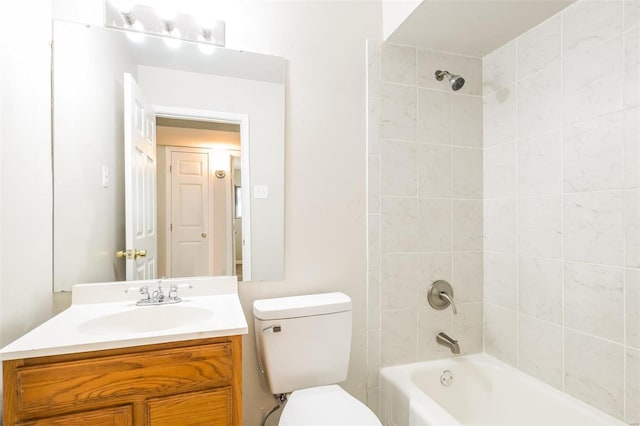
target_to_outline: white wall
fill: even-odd
[[[387,40],[393,33],[417,7],[421,4],[423,0],[382,0],[382,14],[383,36],[384,40]]]
[[[42,0],[28,3],[20,2],[2,2],[0,17],[0,55],[1,61],[0,99],[2,114],[0,141],[0,189],[2,204],[0,214],[1,250],[0,271],[0,344],[8,343],[50,316],[51,311],[52,227],[51,222],[52,202],[50,112],[50,2]],[[17,16],[29,16],[34,28],[25,34]]]
[[[50,121],[50,48],[50,2],[43,0],[30,2],[3,2],[0,7],[0,254],[0,347],[5,345],[48,318],[52,308],[52,216]],[[33,28],[25,34],[22,21],[16,16],[28,16]],[[20,43],[15,43],[18,33]]]
[[[484,57],[484,86],[485,306],[485,351],[560,389],[632,424],[640,421],[640,155],[640,73],[640,33],[637,2],[583,0]]]
[[[282,281],[240,285],[241,298],[252,332],[251,305],[256,298],[329,291],[344,291],[352,297],[354,309],[352,352],[349,376],[344,387],[358,398],[365,399],[366,352],[365,309],[365,104],[364,51],[366,38],[381,39],[381,9],[377,2],[228,2],[219,16],[227,22],[227,47],[283,56],[288,60],[286,113],[285,182],[285,277]],[[2,205],[2,258],[0,284],[2,292],[2,340],[11,340],[49,316],[51,299],[51,218],[49,64],[49,3],[43,0],[37,4],[13,2],[9,7],[3,3],[1,17],[9,23],[2,27],[3,43],[14,42],[3,49],[2,60],[10,59],[9,65],[2,68]],[[270,394],[261,387],[256,368],[254,339],[252,333],[243,340],[245,425],[257,425],[274,403]],[[88,22],[95,18],[96,2],[64,1],[79,19]],[[28,158],[34,167],[28,166],[29,179],[15,180],[13,174],[24,169],[20,158]],[[33,28],[26,34],[16,16],[29,16]],[[23,201],[23,194],[29,194],[41,203]],[[9,106],[14,113],[7,115]]]

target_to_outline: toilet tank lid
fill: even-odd
[[[263,320],[281,319],[311,316],[342,312],[351,310],[351,299],[346,294],[338,292],[331,293],[317,294],[257,300],[253,302],[253,311],[254,317]]]

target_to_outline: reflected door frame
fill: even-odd
[[[248,189],[242,191],[242,204],[243,208],[242,217],[242,267],[243,281],[251,281],[251,208],[250,197],[251,191],[247,190],[251,187],[250,171],[249,162],[250,158],[249,127],[249,117],[247,114],[205,110],[178,107],[162,105],[153,105],[157,117],[178,119],[196,121],[209,121],[221,123],[237,124],[240,128],[241,152],[241,183]]]

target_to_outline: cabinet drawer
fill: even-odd
[[[148,414],[149,424],[155,426],[164,426],[187,425],[191,426],[220,425],[231,425],[232,411],[232,387],[225,387],[210,391],[179,395],[155,399],[148,402]]]
[[[91,404],[124,401],[133,396],[151,397],[198,390],[204,387],[228,382],[232,377],[231,354],[231,346],[228,342],[210,345],[161,350],[128,355],[111,356],[87,360],[63,362],[41,366],[24,367],[18,369],[16,379],[19,410],[24,411],[71,406],[90,402]]]
[[[133,425],[132,406],[121,406],[112,408],[96,410],[73,414],[25,422],[18,423],[18,426],[58,426],[83,425],[120,426],[128,426]]]

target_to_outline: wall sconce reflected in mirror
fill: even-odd
[[[218,178],[224,178],[226,175],[226,171],[224,170],[216,170],[215,172],[215,176]]]

